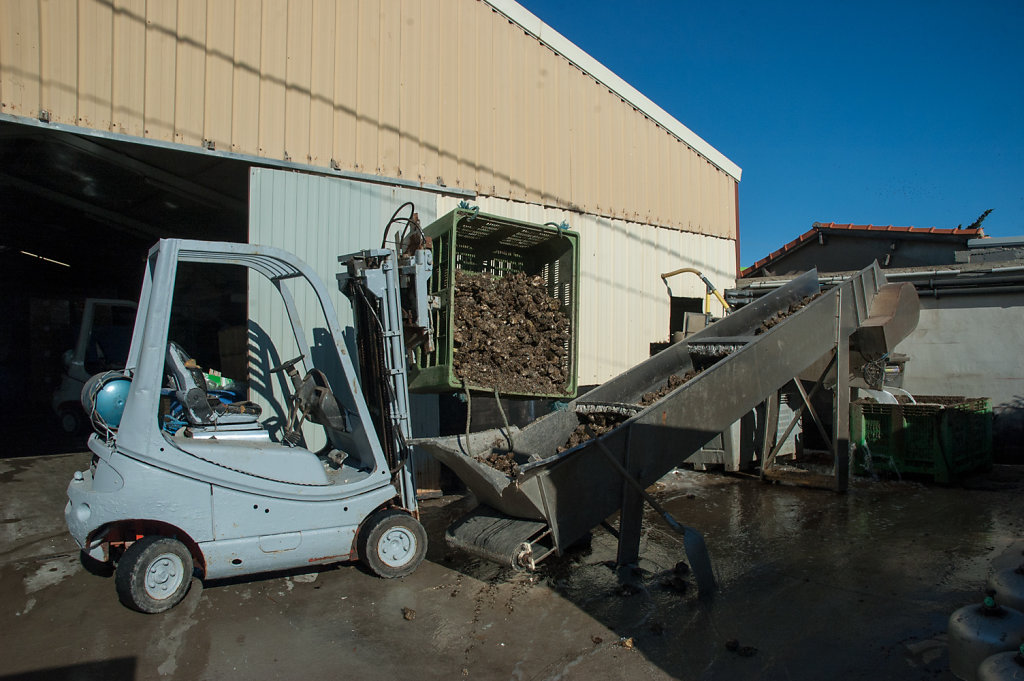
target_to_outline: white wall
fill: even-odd
[[[903,386],[913,394],[936,395],[963,395],[969,397],[991,397],[994,408],[1024,399],[1024,356],[1022,338],[1024,331],[1024,297],[1020,294],[956,295],[938,299],[922,296],[920,320],[916,330],[898,346],[897,350],[910,355]]]
[[[948,296],[936,299],[922,294],[920,321],[915,331],[896,348],[910,357],[904,379],[904,388],[916,395],[960,395],[968,397],[990,397],[996,415],[994,430],[997,446],[1008,452],[1021,450],[1024,430],[1024,293],[1003,293]]]

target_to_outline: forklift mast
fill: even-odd
[[[365,250],[338,257],[344,271],[337,274],[339,289],[351,300],[356,331],[358,367],[362,392],[395,483],[407,508],[415,508],[415,487],[411,467],[411,452],[408,440],[412,437],[408,386],[407,353],[416,344],[432,345],[432,332],[429,326],[427,284],[432,268],[432,254],[428,247],[400,256],[391,249]]]

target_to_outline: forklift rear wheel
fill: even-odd
[[[185,545],[177,539],[153,535],[134,542],[124,553],[117,565],[115,580],[118,595],[124,605],[144,613],[159,613],[174,607],[184,598],[191,585],[193,562],[191,554]]]
[[[426,556],[427,538],[425,530],[415,518],[403,512],[392,509],[379,512],[370,517],[360,533],[358,549],[359,556],[364,565],[375,574],[383,578],[393,578],[402,577],[412,573]]]

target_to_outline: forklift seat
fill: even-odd
[[[261,407],[250,402],[242,402],[231,404],[223,404],[211,399],[207,392],[205,376],[192,358],[174,341],[168,343],[167,356],[167,369],[174,383],[176,397],[183,407],[187,419],[192,426],[233,425],[255,423],[261,414]]]

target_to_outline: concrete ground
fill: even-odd
[[[1005,466],[962,487],[943,487],[917,482],[859,480],[848,494],[765,485],[754,479],[684,472],[668,476],[659,497],[677,518],[704,531],[722,589],[709,604],[671,580],[671,568],[683,557],[681,541],[653,516],[648,518],[643,548],[643,591],[624,595],[607,563],[615,556],[615,541],[598,529],[589,548],[543,566],[537,574],[517,573],[449,553],[441,539],[447,523],[472,506],[472,499],[452,497],[426,503],[423,516],[432,542],[427,561],[410,577],[385,582],[350,564],[311,573],[275,574],[251,580],[194,585],[182,605],[163,615],[141,615],[118,604],[112,578],[86,572],[63,523],[64,489],[74,470],[88,466],[88,454],[0,459],[0,680],[79,679],[292,679],[296,678],[485,679],[948,679],[945,625],[951,611],[977,599],[991,570],[1021,561],[1024,548],[1024,472]]]

